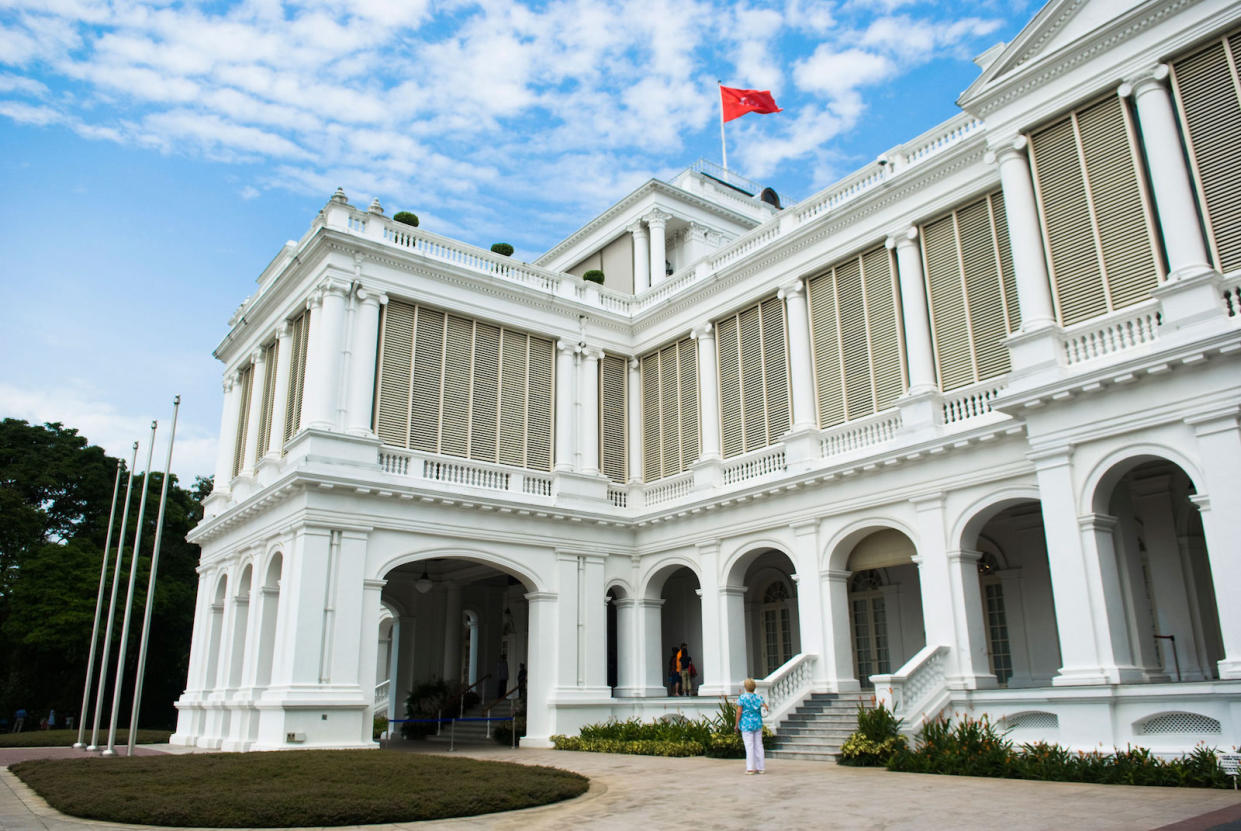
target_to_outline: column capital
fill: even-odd
[[[804,281],[797,279],[779,287],[777,294],[778,299],[785,300],[804,294],[805,286]]]
[[[308,297],[306,301],[306,309],[312,311],[317,308],[321,307],[323,299],[323,291],[317,287]]]
[[[325,295],[330,294],[337,295],[343,298],[348,292],[350,288],[350,283],[334,277],[325,277],[318,285],[318,289]]]
[[[645,214],[642,218],[649,226],[662,226],[666,225],[667,221],[672,218],[671,214],[657,208],[653,208]]]
[[[277,324],[274,331],[275,337],[279,340],[287,339],[291,334],[291,323],[286,319]]]
[[[890,250],[915,245],[918,238],[918,230],[916,226],[908,226],[889,235],[885,240],[885,246]]]
[[[1127,78],[1117,87],[1117,92],[1120,97],[1125,98],[1135,94],[1139,94],[1152,86],[1164,89],[1166,80],[1170,74],[1169,67],[1161,62],[1143,69]]]
[[[707,241],[711,233],[712,229],[701,223],[691,221],[686,232],[689,237],[701,241]]]
[[[825,569],[820,572],[820,577],[826,580],[830,583],[847,583],[852,575],[852,571],[836,569]]]
[[[374,289],[359,285],[355,291],[356,296],[360,303],[371,305],[386,305],[389,299],[387,295]]]
[[[948,562],[976,563],[981,560],[983,554],[978,551],[966,549],[947,551]]]
[[[227,396],[233,389],[237,380],[237,373],[227,373],[222,381],[222,393]]]
[[[576,354],[579,349],[580,344],[576,342],[565,340],[558,340],[556,343],[556,348],[559,353],[564,354]]]
[[[604,350],[600,347],[596,346],[583,344],[579,346],[578,350],[585,360],[597,361],[601,360],[604,354]]]
[[[627,364],[628,369],[632,372],[636,372],[640,370],[641,363],[637,357],[632,357],[628,359]]]
[[[724,585],[718,588],[718,592],[721,596],[730,597],[743,597],[749,587],[743,586]]]
[[[260,347],[253,350],[250,354],[249,358],[252,365],[257,366],[265,364],[265,349]]]
[[[549,603],[553,603],[558,599],[558,594],[554,592],[542,591],[531,591],[523,595],[528,604]]]
[[[1078,525],[1081,530],[1085,531],[1098,530],[1110,532],[1114,530],[1119,524],[1119,519],[1114,516],[1104,514],[1092,513],[1088,513],[1078,517]]]
[[[635,220],[635,221],[625,226],[625,230],[635,237],[644,237],[648,234],[646,228],[640,220]]]
[[[709,321],[695,326],[691,329],[690,334],[691,339],[698,340],[714,340],[714,333],[713,326]]]
[[[984,162],[988,164],[994,164],[1014,157],[1024,159],[1029,139],[1023,134],[1017,135],[998,138],[988,143],[988,148],[984,154]]]
[[[373,591],[380,591],[387,583],[387,579],[365,579],[363,583],[364,590]]]

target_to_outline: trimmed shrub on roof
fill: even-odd
[[[600,284],[604,284],[604,271],[593,269],[585,272],[583,275],[584,280]]]
[[[394,214],[393,217],[394,221],[409,225],[415,227],[419,226],[419,220],[416,214],[408,211],[401,211]]]
[[[496,253],[502,256],[511,256],[514,252],[514,248],[511,244],[504,242],[497,242],[492,245],[490,249],[493,253]]]

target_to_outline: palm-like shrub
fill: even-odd
[[[900,734],[901,720],[881,702],[872,708],[868,708],[860,701],[857,712],[858,730],[848,737],[841,750],[840,763],[845,765],[882,767],[886,765],[893,756],[907,749],[907,740]]]

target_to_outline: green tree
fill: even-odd
[[[77,713],[80,703],[117,461],[60,423],[38,426],[7,418],[0,426],[0,551],[5,574],[0,589],[0,714],[10,715],[19,706],[41,715],[53,707],[63,716]],[[169,726],[176,719],[172,703],[184,688],[197,582],[198,547],[185,542],[186,533],[202,518],[200,496],[210,492],[210,480],[197,480],[193,492],[180,488],[174,476],[169,486],[143,696],[142,725]],[[163,474],[152,472],[143,524],[128,649],[125,657],[121,723],[127,724]],[[114,529],[108,576],[111,581],[118,537],[123,539],[123,557],[113,638],[114,654],[118,644],[143,477],[135,475],[127,529]],[[117,664],[112,654],[109,684]]]

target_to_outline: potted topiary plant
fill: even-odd
[[[497,242],[492,245],[490,249],[493,253],[496,253],[502,256],[511,256],[514,252],[514,248],[511,244],[504,242]]]
[[[401,211],[393,214],[393,219],[398,222],[415,227],[419,226],[419,220],[416,214],[408,211]]]
[[[585,272],[582,276],[584,280],[602,285],[604,282],[604,274],[603,270],[593,269]]]

